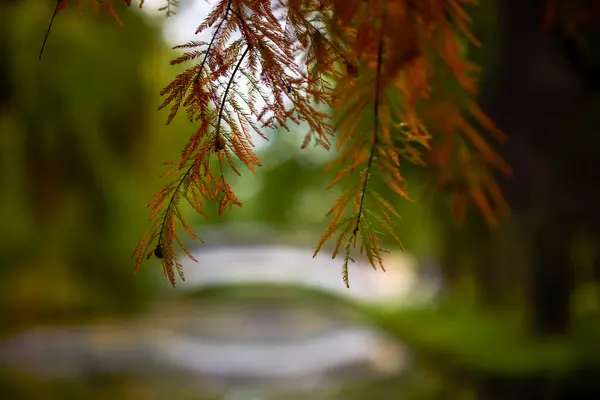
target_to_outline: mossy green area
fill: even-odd
[[[522,319],[516,315],[495,315],[479,310],[465,310],[440,307],[435,309],[409,310],[390,312],[371,310],[367,311],[367,318],[393,336],[402,340],[425,357],[431,358],[450,367],[503,376],[558,375],[567,373],[577,366],[577,359],[575,350],[567,338],[560,338],[541,340],[529,337],[523,328]]]

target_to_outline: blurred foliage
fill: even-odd
[[[72,10],[61,13],[54,25],[42,62],[37,60],[36,53],[40,47],[54,5],[34,1],[5,4],[0,19],[0,173],[0,217],[3,222],[0,232],[0,256],[3,279],[0,285],[0,305],[4,316],[2,329],[11,330],[40,321],[53,322],[91,317],[99,313],[132,311],[142,307],[153,291],[152,275],[143,273],[132,280],[129,256],[137,238],[147,222],[144,205],[157,184],[161,158],[174,153],[181,143],[173,133],[167,133],[155,114],[163,68],[161,62],[167,53],[159,38],[159,32],[145,24],[138,13],[122,12],[125,27],[121,28],[108,16],[96,16],[91,8],[84,7],[85,20],[80,20]]]
[[[351,186],[353,182],[342,182],[337,186],[325,191],[331,177],[322,173],[323,166],[334,156],[322,148],[299,149],[303,138],[300,132],[283,132],[271,134],[272,142],[260,155],[264,165],[254,177],[248,173],[233,181],[233,187],[240,195],[242,202],[246,199],[251,201],[240,209],[233,209],[221,218],[226,221],[263,221],[283,230],[318,232],[324,230],[326,226],[325,216],[331,204],[347,186]],[[432,236],[433,221],[426,205],[417,202],[408,202],[404,199],[396,198],[391,202],[403,218],[397,225],[398,235],[408,251],[419,254],[431,251],[433,245]],[[425,187],[415,184],[408,186],[408,192],[418,200]],[[307,244],[315,246],[317,236],[312,236]],[[415,169],[409,169],[404,173],[408,175],[416,175]],[[382,242],[387,246],[394,246],[394,240]],[[393,247],[389,250],[401,251]]]
[[[523,318],[513,312],[504,315],[492,314],[484,309],[460,307],[445,305],[435,309],[415,310],[405,310],[398,312],[376,312],[368,313],[376,324],[415,347],[424,357],[448,368],[509,376],[526,376],[539,373],[557,375],[573,370],[575,364],[574,351],[566,337],[540,341],[529,336],[523,323]]]

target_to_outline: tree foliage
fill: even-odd
[[[393,226],[400,217],[392,205],[391,195],[410,199],[401,170],[407,163],[435,168],[440,186],[450,189],[456,216],[461,217],[468,202],[475,204],[491,226],[509,209],[493,176],[494,170],[510,175],[510,169],[488,140],[503,140],[502,134],[476,103],[478,66],[468,60],[468,47],[481,45],[469,30],[469,9],[477,0],[217,0],[195,33],[211,30],[210,42],[192,41],[175,47],[182,54],[170,63],[190,65],[160,92],[165,99],[158,109],[168,108],[167,124],[182,110],[196,127],[178,160],[166,163],[172,168],[163,176],[171,178],[149,202],[151,226],[133,253],[136,270],[146,257],[160,258],[165,275],[174,286],[177,274],[184,279],[182,266],[175,248],[176,242],[192,260],[179,234],[180,226],[192,238],[201,241],[186,222],[181,207],[185,201],[203,216],[206,202],[217,202],[219,215],[232,206],[242,206],[226,179],[228,169],[240,176],[242,166],[254,173],[261,163],[253,149],[252,132],[264,138],[262,128],[290,128],[291,123],[308,127],[303,146],[334,147],[339,156],[325,169],[335,173],[329,188],[346,179],[354,184],[336,200],[328,214],[331,221],[317,245],[315,255],[330,239],[334,242],[333,257],[343,252],[343,280],[348,285],[348,267],[356,247],[374,268],[383,268],[381,238],[383,234],[397,239]],[[119,21],[109,0],[90,0],[97,10],[101,7]],[[163,8],[170,15],[178,2],[169,0]],[[67,0],[58,0],[57,11],[67,6]],[[381,193],[374,188],[383,186],[390,189]]]

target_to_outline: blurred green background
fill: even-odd
[[[188,212],[196,231],[208,243],[198,265],[185,265],[193,279],[171,290],[157,263],[146,263],[133,278],[130,254],[148,225],[146,202],[161,187],[162,162],[174,160],[194,128],[182,115],[165,127],[166,113],[155,111],[161,100],[158,92],[178,72],[167,64],[174,54],[162,35],[184,20],[169,21],[118,5],[123,29],[106,15],[97,16],[86,3],[82,20],[71,9],[58,14],[41,62],[36,58],[54,6],[51,2],[5,0],[0,15],[0,279],[0,399],[221,399],[476,399],[545,399],[598,398],[599,392],[598,241],[593,229],[561,220],[547,229],[564,233],[558,249],[530,234],[544,228],[534,205],[518,203],[514,217],[497,231],[489,232],[474,212],[460,228],[451,222],[446,195],[427,196],[429,172],[407,169],[408,189],[417,202],[398,201],[398,234],[408,252],[393,251],[388,274],[359,265],[352,285],[364,276],[374,281],[363,290],[374,295],[410,286],[400,300],[366,301],[356,294],[346,296],[330,287],[342,287],[341,262],[316,259],[309,285],[295,281],[327,223],[324,216],[339,192],[322,190],[332,178],[320,172],[332,155],[321,149],[300,150],[301,132],[267,132],[272,142],[258,150],[264,167],[255,175],[232,176],[233,186],[244,206],[206,220]],[[506,35],[494,1],[474,10],[475,33],[487,46],[472,50],[473,58],[485,68],[482,102],[494,110],[506,63]],[[585,132],[596,127],[595,93],[574,111],[560,118],[556,128]],[[243,271],[246,265],[266,270],[258,279],[218,280],[205,286],[193,271]],[[283,378],[255,353],[255,340],[266,353],[279,351],[285,365],[310,369]],[[552,159],[542,168],[552,182],[568,180],[561,173],[578,158],[570,154]],[[554,310],[569,316],[560,329],[546,328],[534,322]],[[536,263],[557,252],[570,262],[537,274]],[[572,191],[590,197],[598,185],[586,174]],[[220,364],[231,349],[227,344],[236,344],[241,356],[239,365]],[[233,373],[249,358],[264,375]],[[278,285],[268,284],[269,276],[284,276],[288,267],[292,278]],[[203,365],[192,368],[183,363],[186,354]],[[414,301],[427,288],[433,290],[427,301]],[[573,139],[573,149],[591,146],[582,132],[583,145]],[[513,127],[515,122],[499,112],[498,118]],[[327,379],[309,378],[311,367],[316,375],[327,374]],[[351,349],[356,361],[343,361]],[[572,277],[566,288],[555,283]],[[584,210],[594,205],[587,200],[580,203]],[[559,68],[552,70],[557,77],[567,71]],[[287,340],[297,347],[286,351]],[[560,223],[578,228],[562,230]]]

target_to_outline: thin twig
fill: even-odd
[[[240,58],[233,71],[230,79],[225,90],[222,101],[218,116],[216,131],[216,136],[219,136],[220,132],[221,125],[221,121],[225,104],[230,87],[239,68],[243,60],[247,54],[250,49],[248,45],[244,52]]]
[[[365,173],[365,177],[363,185],[356,224],[353,233],[355,236],[359,231],[359,226],[364,207],[365,196],[373,162],[375,151],[379,141],[378,128],[379,130],[379,112],[380,90],[380,81],[383,56],[383,45],[384,31],[383,20],[381,30],[382,30],[378,48],[377,69],[376,83],[374,105],[374,115],[373,140],[367,166]]]
[[[52,26],[56,15],[58,13],[59,7],[61,3],[64,0],[57,0],[57,2],[53,13],[46,33],[38,58],[38,60],[41,60],[44,49]]]
[[[208,59],[209,54],[215,40],[223,23],[227,20],[231,5],[231,1],[229,1],[226,11],[222,19],[217,26],[213,34],[210,42],[208,46],[203,59],[200,65],[200,67],[194,79],[189,81],[183,94],[178,102],[177,108],[181,106],[181,102],[186,98],[186,95],[192,85],[198,83],[200,79],[202,73],[207,59]]]

